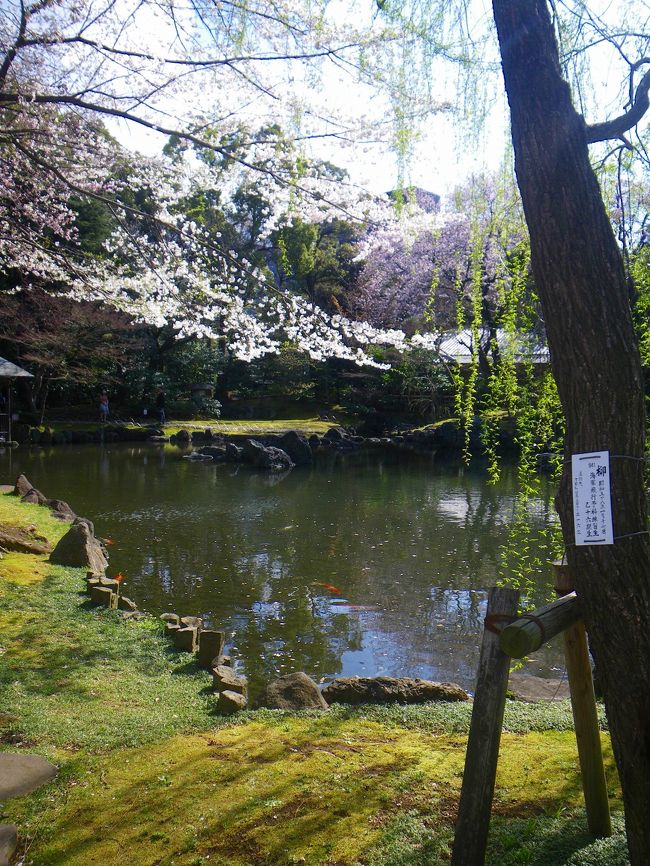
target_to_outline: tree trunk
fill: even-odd
[[[39,392],[40,416],[39,425],[43,426],[45,416],[47,400],[49,392],[49,386],[50,380],[48,376],[44,380],[43,385]]]
[[[565,470],[557,502],[569,559],[604,693],[616,760],[623,789],[629,847],[633,866],[646,865],[650,846],[650,560],[643,463],[645,437],[644,382],[635,340],[622,261],[589,160],[584,119],[573,108],[569,88],[561,76],[557,47],[546,0],[493,0],[507,94],[509,99],[517,177],[531,240],[533,273],[542,305],[554,373],[567,421]],[[570,468],[570,454],[609,448],[615,543],[609,546],[574,546]]]

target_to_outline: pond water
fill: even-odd
[[[469,690],[473,689],[487,590],[498,578],[500,551],[514,517],[516,472],[507,466],[498,485],[488,485],[485,469],[418,455],[406,456],[388,452],[327,453],[313,468],[298,468],[280,478],[240,466],[188,461],[174,447],[149,444],[18,449],[0,456],[1,480],[12,483],[21,471],[47,496],[66,500],[78,514],[94,519],[97,534],[111,540],[109,574],[124,573],[126,594],[148,611],[201,615],[214,627],[226,629],[228,648],[238,669],[249,677],[253,691],[276,674],[303,670],[319,682],[343,675],[403,675],[455,681]],[[560,650],[548,646],[537,653],[527,668],[546,677],[560,675]],[[552,519],[552,487],[545,483],[535,508],[540,526]],[[539,579],[539,602],[547,591],[548,569]]]

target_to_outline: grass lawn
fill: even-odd
[[[3,803],[4,820],[18,824],[23,866],[292,866],[436,866],[448,863],[471,708],[468,704],[351,708],[335,707],[325,713],[248,712],[227,720],[215,715],[210,675],[196,667],[190,656],[171,650],[156,618],[125,622],[117,613],[88,607],[81,571],[51,566],[44,557],[9,553],[0,563],[0,750],[40,753],[60,766],[58,778],[35,793]],[[507,702],[487,866],[622,866],[625,862],[620,795],[608,734],[602,733],[616,834],[609,840],[594,842],[586,833],[570,708],[565,704],[530,705]],[[21,504],[14,496],[1,494],[0,522],[36,526],[53,541],[66,529],[43,508]]]
[[[250,436],[270,434],[282,434],[293,429],[307,436],[314,433],[322,435],[338,423],[348,424],[350,420],[330,421],[323,421],[316,417],[301,417],[292,419],[210,420],[199,420],[187,421],[168,419],[162,427],[166,435],[172,435],[183,429],[191,431],[209,428],[218,434],[246,435]],[[55,431],[64,431],[71,430],[89,433],[100,429],[102,425],[95,421],[55,421],[40,428]],[[111,418],[104,428],[109,429],[114,425],[130,428],[150,427],[160,430],[160,425],[153,419],[146,419]]]
[[[165,434],[170,435],[177,433],[180,429],[195,430],[203,430],[207,427],[211,428],[213,432],[228,435],[245,435],[250,436],[270,434],[282,434],[291,430],[295,430],[308,436],[315,433],[321,436],[333,426],[337,426],[333,421],[322,421],[316,418],[305,418],[274,420],[232,420],[196,421],[186,422],[170,420],[164,424]]]

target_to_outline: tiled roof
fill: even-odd
[[[0,357],[0,379],[29,378],[33,378],[33,375],[22,368],[9,361]]]
[[[514,339],[514,361],[519,362],[529,361],[534,364],[549,364],[549,351],[547,346],[536,336],[529,334],[519,334],[514,336],[499,328],[496,333],[497,344],[502,354],[512,351],[512,343]],[[440,355],[459,364],[470,364],[472,359],[472,333],[470,329],[465,330],[445,336],[438,347]],[[490,338],[488,329],[482,329],[479,333],[479,338],[482,349],[486,349]]]

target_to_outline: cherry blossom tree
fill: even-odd
[[[251,185],[271,205],[260,228],[267,235],[296,219],[322,222],[336,218],[384,219],[386,208],[339,178],[326,177],[301,153],[299,140],[321,136],[343,140],[363,133],[366,123],[362,118],[326,120],[313,102],[307,107],[303,99],[307,85],[324,64],[362,75],[362,55],[379,39],[390,43],[396,35],[340,26],[327,12],[327,4],[276,3],[270,12],[266,3],[238,4],[197,0],[185,10],[162,3],[48,0],[30,3],[13,0],[0,12],[0,161],[3,168],[0,197],[0,266],[22,286],[37,284],[65,291],[72,297],[101,299],[153,324],[176,323],[180,335],[226,336],[235,353],[249,359],[274,350],[288,335],[315,358],[334,351],[356,361],[372,361],[362,347],[379,335],[364,325],[328,317],[295,298],[287,297],[263,270],[224,243],[224,239],[188,218],[179,203],[197,193],[217,189],[225,199]],[[201,161],[139,158],[119,147],[104,127],[108,121],[129,123],[211,156]],[[73,199],[102,201],[111,213],[116,226],[99,256],[90,256],[79,248]],[[198,111],[196,92],[207,96]],[[403,339],[396,333],[383,340]]]
[[[401,219],[368,233],[359,255],[362,267],[353,304],[358,315],[376,326],[436,332],[461,328],[468,323],[481,327],[495,328],[500,319],[513,278],[513,257],[526,243],[526,230],[513,178],[476,177],[450,195],[440,211],[428,213],[412,208],[404,212]]]

